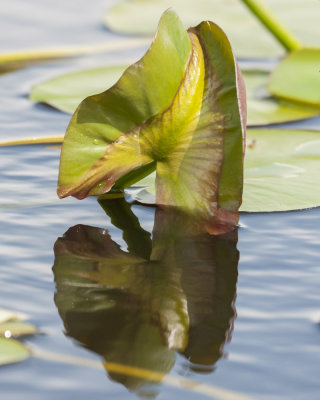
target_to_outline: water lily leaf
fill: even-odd
[[[291,100],[295,100],[320,107],[320,49],[304,48],[291,53],[280,62],[272,73],[270,79],[268,86],[269,91],[277,96]]]
[[[320,177],[318,172],[320,167],[319,158],[303,155],[303,148],[309,146],[312,141],[315,153],[320,154],[320,131],[264,130],[253,130],[248,132],[248,143],[254,143],[247,149],[245,164],[245,178],[242,211],[283,211],[320,206]]]
[[[130,75],[131,68],[138,70],[142,61],[129,68],[115,86],[102,94],[90,97],[82,102],[73,117],[68,129],[63,146],[61,156],[58,193],[61,198],[71,195],[81,199],[89,195],[100,195],[114,187],[118,188],[128,186],[156,169],[157,173],[157,186],[156,202],[160,204],[183,207],[191,212],[197,212],[204,217],[213,216],[227,220],[237,219],[237,211],[241,203],[242,189],[242,166],[243,140],[245,125],[245,100],[243,83],[228,40],[222,30],[212,22],[205,22],[185,33],[174,11],[168,11],[162,17],[156,38],[143,60],[144,68],[137,71],[152,76],[152,87],[149,81],[133,80],[137,75]],[[173,49],[174,58],[170,59],[171,69],[175,70],[173,83],[164,59],[177,37],[181,39]],[[137,96],[141,96],[139,88],[143,94],[142,113],[136,114]],[[158,76],[159,68],[166,77]],[[127,114],[121,114],[127,106]],[[150,52],[154,55],[150,61]],[[136,102],[128,104],[131,99]],[[170,91],[165,88],[170,85]]]
[[[202,20],[212,19],[224,29],[230,40],[237,56],[246,58],[253,57],[263,58],[280,56],[284,51],[274,38],[250,12],[240,0],[198,0],[196,4],[183,0],[126,0],[118,3],[109,9],[105,17],[105,24],[109,28],[122,33],[149,34],[154,33],[158,17],[165,9],[172,7],[178,12],[186,27],[198,24]],[[312,0],[264,0],[266,5],[297,37],[302,43],[310,45],[318,45],[319,39],[315,32],[318,32],[320,16],[320,6],[319,2]]]
[[[266,88],[269,77],[270,76],[268,72],[260,71],[242,71],[246,86],[247,92],[248,125],[264,125],[276,123],[280,123],[302,119],[308,118],[320,114],[320,107],[310,105],[284,99],[280,99],[274,96],[270,95]],[[296,82],[297,78],[293,81]]]
[[[24,360],[30,356],[30,352],[24,345],[17,341],[13,339],[9,339],[3,338],[0,337],[0,366],[12,363],[19,362]]]
[[[187,33],[183,28],[176,14],[172,12],[167,12],[160,22],[158,32],[149,50],[142,59],[128,68],[118,82],[109,90],[98,95],[89,97],[82,102],[74,114],[67,131],[62,150],[60,163],[59,190],[60,195],[66,194],[65,189],[76,182],[85,174],[104,156],[107,146],[120,136],[123,132],[127,132],[150,119],[169,107],[183,77],[186,64],[191,51],[191,44]]]
[[[253,212],[261,212],[284,211],[303,209],[320,206],[320,176],[318,172],[320,168],[320,131],[309,131],[274,129],[263,129],[255,130],[247,130],[247,148],[244,167],[244,186],[243,201],[240,211]],[[155,187],[148,182],[151,187],[134,192],[129,188],[129,192],[134,199],[143,203],[155,204]]]
[[[89,69],[66,74],[65,74],[34,86],[30,94],[30,99],[35,102],[44,102],[49,105],[67,113],[73,113],[81,101],[87,97],[100,92],[112,86],[120,77],[126,68],[128,66],[113,66],[113,67]]]
[[[14,321],[9,321],[1,323],[0,324],[0,336],[11,337],[16,337],[30,335],[34,334],[38,332],[37,328],[33,325],[29,323],[13,320]]]

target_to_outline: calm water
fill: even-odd
[[[0,307],[26,312],[43,333],[25,340],[26,345],[34,349],[92,360],[97,368],[33,357],[22,363],[0,368],[0,399],[30,399],[135,399],[136,394],[164,399],[206,399],[204,395],[166,385],[152,384],[143,379],[132,378],[106,371],[101,362],[126,363],[182,377],[248,395],[256,399],[318,399],[320,391],[320,259],[320,209],[274,214],[242,214],[239,231],[222,238],[188,235],[176,216],[155,214],[155,209],[121,202],[103,204],[104,209],[93,198],[80,201],[72,199],[58,200],[55,193],[59,153],[57,148],[40,146],[21,146],[13,148],[0,148],[0,283]],[[110,2],[96,1],[91,10],[87,10],[85,1],[55,2],[55,8],[47,2],[10,0],[1,2],[0,17],[6,36],[0,41],[3,51],[17,48],[99,41],[112,36],[99,23],[103,11]],[[78,58],[33,67],[0,76],[0,108],[1,140],[34,136],[63,134],[69,116],[41,105],[33,106],[26,97],[31,86],[58,73],[110,62],[114,63],[140,56],[141,50],[131,52]],[[294,125],[320,128],[319,119]],[[28,19],[24,35],[19,25]],[[191,327],[188,337],[186,330],[189,323]]]

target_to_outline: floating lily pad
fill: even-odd
[[[305,103],[318,106],[320,109],[320,49],[304,48],[291,53],[279,63],[271,75],[268,87],[271,93],[280,97]]]
[[[247,135],[247,148],[245,160],[243,201],[240,211],[255,212],[285,211],[315,207],[320,205],[320,131],[307,131],[274,129],[264,130],[248,130]],[[154,203],[154,186],[135,192],[131,188],[128,192],[138,201],[145,203]]]
[[[9,339],[3,338],[0,337],[0,366],[13,363],[22,361],[26,359],[30,356],[30,352],[24,345],[17,341],[13,339]]]
[[[89,96],[106,90],[114,84],[115,84],[122,74],[127,66],[116,66],[112,67],[89,69],[66,74],[57,77],[49,80],[38,85],[33,88],[30,95],[30,99],[35,102],[43,102],[49,105],[67,113],[73,113],[81,101],[85,98]]]
[[[269,78],[269,73],[262,71],[243,71],[243,76],[245,81],[247,93],[248,125],[264,125],[276,123],[280,123],[308,118],[320,114],[320,107],[310,105],[278,98],[272,95],[265,89]]]
[[[285,52],[274,38],[261,24],[240,0],[199,0],[195,3],[191,1],[179,0],[126,0],[118,3],[109,9],[105,17],[105,23],[107,27],[121,33],[149,35],[154,33],[156,28],[159,17],[167,8],[172,7],[180,16],[186,27],[193,26],[204,20],[211,20],[220,25],[227,34],[238,57],[258,57],[262,58],[279,56]],[[319,37],[315,34],[319,31],[320,11],[320,2],[313,0],[264,0],[264,2],[272,11],[304,44],[313,45],[319,45]]]
[[[1,323],[0,324],[0,336],[10,337],[12,336],[14,337],[30,335],[37,333],[37,328],[33,325],[32,324],[20,321],[15,320],[13,321],[9,321]]]

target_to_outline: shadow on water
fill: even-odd
[[[213,371],[215,364],[223,354],[223,345],[230,340],[235,314],[234,302],[236,295],[237,271],[239,256],[237,248],[237,230],[217,237],[204,233],[195,221],[180,212],[170,209],[156,211],[152,235],[141,227],[129,204],[122,199],[114,200],[101,200],[100,203],[111,219],[112,224],[121,230],[129,251],[123,251],[105,229],[82,225],[71,227],[55,244],[55,261],[53,269],[56,283],[55,303],[65,326],[66,334],[75,339],[85,347],[101,355],[106,361],[166,373],[175,365],[176,351],[186,358],[189,370],[206,373]],[[108,372],[110,377],[142,397],[156,397],[159,388],[147,380]]]

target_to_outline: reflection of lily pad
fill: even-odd
[[[266,89],[269,73],[261,71],[244,71],[243,74],[245,81],[247,93],[248,125],[262,125],[292,121],[312,117],[320,113],[320,107],[300,103],[283,99],[279,99],[269,94]]]
[[[284,211],[320,206],[320,176],[319,172],[320,166],[320,131],[308,131],[272,129],[268,130],[247,130],[247,149],[245,158],[243,203],[239,211],[257,212]],[[152,186],[148,189],[144,189],[137,193],[132,193],[135,199],[144,203],[154,203],[154,187]]]
[[[186,27],[197,25],[200,21],[209,19],[220,25],[229,37],[237,56],[244,57],[272,57],[282,55],[284,51],[270,33],[265,29],[240,0],[199,0],[195,3],[191,1],[179,0],[126,0],[118,3],[109,10],[105,18],[105,23],[109,28],[119,32],[134,34],[154,34],[158,18],[165,9],[172,7],[177,11]],[[319,41],[318,33],[320,17],[320,3],[314,0],[264,0],[265,3],[273,12],[304,44],[317,45]]]
[[[17,341],[16,340],[4,338],[0,337],[0,366],[25,360],[27,358],[31,355],[28,349],[26,349],[24,345]]]

